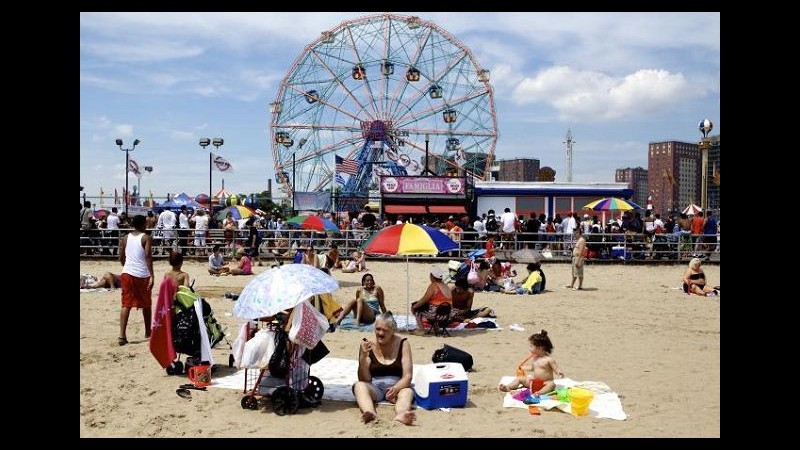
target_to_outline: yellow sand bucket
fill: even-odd
[[[571,411],[574,416],[583,416],[588,414],[589,406],[593,398],[593,392],[582,388],[570,388],[569,392]]]

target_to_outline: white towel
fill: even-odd
[[[595,418],[606,418],[616,420],[626,420],[627,416],[624,412],[618,395],[609,388],[605,383],[592,381],[577,382],[568,378],[555,379],[556,388],[571,387],[580,387],[592,391],[594,396],[589,406],[588,416]],[[544,400],[536,405],[546,410],[556,408],[567,413],[571,413],[571,408],[569,403],[561,402],[557,400]],[[512,393],[508,392],[503,399],[503,407],[510,407],[527,409],[530,406],[512,397]],[[513,381],[514,377],[510,376],[505,376],[500,379],[500,384],[507,384]]]

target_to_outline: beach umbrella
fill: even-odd
[[[228,212],[231,212],[233,219],[238,220],[242,218],[247,218],[253,215],[253,211],[246,207],[239,205],[232,205],[221,210],[215,214],[215,219],[222,222],[225,218]]]
[[[314,215],[301,215],[290,218],[286,221],[287,225],[300,227],[307,230],[314,230],[322,232],[329,231],[339,232],[341,230],[332,221],[323,217]]]
[[[589,203],[584,206],[583,209],[589,209],[597,211],[627,211],[637,209],[643,209],[642,207],[631,201],[613,197],[607,197]]]
[[[385,255],[405,255],[407,266],[407,318],[410,318],[409,285],[409,255],[436,255],[440,253],[458,249],[459,245],[435,228],[408,223],[404,223],[387,227],[375,234],[361,246],[365,253]],[[408,319],[407,324],[412,323]]]
[[[697,215],[698,213],[703,211],[702,208],[694,204],[690,204],[688,207],[683,210],[683,214],[690,215]]]
[[[239,296],[233,309],[232,314],[237,317],[247,319],[255,319],[272,316],[286,309],[292,308],[312,296],[332,292],[339,289],[338,282],[333,277],[314,267],[306,264],[287,264],[262,272],[246,285]]]
[[[514,261],[521,263],[539,263],[544,259],[541,253],[535,250],[525,248],[514,252],[511,256]]]

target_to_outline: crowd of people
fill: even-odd
[[[358,347],[358,380],[352,388],[364,424],[378,419],[375,403],[385,400],[395,405],[394,421],[410,426],[417,420],[412,407],[414,395],[411,384],[413,362],[410,341],[396,335],[397,322],[385,303],[385,292],[366,267],[366,254],[354,250],[347,261],[334,243],[325,254],[317,254],[312,240],[300,241],[295,262],[312,266],[329,273],[337,269],[343,273],[364,272],[354,298],[332,317],[334,328],[352,313],[356,324],[374,326],[374,340],[364,339]],[[527,264],[527,274],[521,282],[514,281],[517,274],[510,261],[503,261],[495,255],[495,239],[499,239],[501,246],[514,241],[519,221],[507,207],[498,220],[490,210],[485,221],[475,220],[475,232],[486,239],[483,258],[468,260],[468,273],[450,279],[441,268],[433,265],[428,275],[428,284],[422,296],[410,306],[419,330],[435,317],[440,306],[450,304],[452,320],[459,321],[496,316],[489,307],[473,308],[475,293],[484,290],[516,295],[538,295],[546,292],[546,277],[540,260]],[[154,237],[147,231],[149,225],[177,232],[175,239],[188,240],[189,214],[182,209],[176,230],[169,227],[169,214],[162,214],[153,224],[153,216],[136,215],[130,220],[131,232],[119,238],[118,252],[123,271],[118,275],[108,271],[95,280],[81,277],[81,288],[121,288],[120,330],[118,340],[120,346],[128,344],[127,325],[131,309],[141,308],[144,319],[144,337],[149,339],[151,332],[151,301],[155,275],[153,269]],[[552,356],[553,345],[546,331],[529,336],[530,353],[519,365],[514,381],[498,386],[501,392],[525,387],[537,396],[555,389],[554,379],[565,376]],[[208,257],[208,273],[214,275],[251,275],[260,242],[255,218],[244,222],[250,231],[247,246],[237,249],[234,260],[225,265],[220,245],[214,245]],[[589,250],[584,228],[570,215],[572,225],[569,246],[572,259],[570,289],[583,290],[585,260]],[[719,295],[719,286],[710,287],[701,266],[702,258],[691,259],[683,277],[683,292],[704,296]],[[170,270],[163,275],[177,286],[190,285],[190,275],[182,270],[185,250],[169,252]],[[642,225],[655,233],[669,228],[669,223],[662,223],[657,215],[650,220],[649,214]],[[123,218],[114,211],[107,221],[113,229],[123,223]],[[693,235],[696,227],[706,227],[710,218],[694,220],[689,224]],[[441,229],[445,234],[461,228],[459,223],[444,223]],[[204,234],[194,234],[196,246],[205,248]],[[199,210],[191,218],[207,223],[207,216]],[[687,222],[675,222],[675,230],[682,230]],[[223,225],[227,231],[232,218],[228,217]],[[81,219],[82,231],[86,218],[82,208]],[[699,240],[697,246],[715,243]],[[596,232],[593,223],[588,233]]]

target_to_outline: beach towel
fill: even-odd
[[[326,357],[310,367],[310,375],[319,378],[324,387],[323,399],[338,401],[356,402],[352,391],[352,386],[357,380],[358,360]],[[243,390],[245,369],[243,369],[229,376],[213,378],[210,387],[233,389]],[[414,364],[414,376],[423,365]],[[251,369],[252,373],[257,375],[257,371]],[[386,401],[381,404],[388,404]]]
[[[169,367],[176,358],[176,352],[173,346],[172,333],[172,316],[171,312],[173,305],[173,299],[177,290],[177,284],[170,278],[164,278],[159,287],[158,299],[151,323],[151,337],[149,342],[150,352],[164,369]]]
[[[605,383],[593,381],[587,381],[577,382],[569,378],[555,379],[556,388],[575,387],[583,388],[593,392],[594,396],[589,406],[588,416],[595,418],[604,418],[616,420],[626,420],[628,416],[624,412],[618,395],[614,392]],[[561,402],[555,399],[540,400],[537,406],[546,410],[557,409],[567,413],[571,413],[571,408],[569,402]],[[512,392],[507,392],[503,399],[503,407],[520,408],[528,409],[530,407],[522,401],[514,398]],[[510,376],[505,376],[500,379],[500,384],[506,384],[512,382],[514,377]]]
[[[359,324],[355,322],[354,313],[350,312],[342,321],[339,326],[339,329],[346,330],[353,330],[365,332],[370,332],[374,331],[374,324]],[[414,316],[400,315],[394,315],[394,318],[397,324],[399,330],[406,330],[410,331],[416,329],[416,322]]]
[[[105,288],[87,288],[83,289],[80,289],[81,294],[82,293],[95,292],[106,292],[111,291],[111,289]]]

